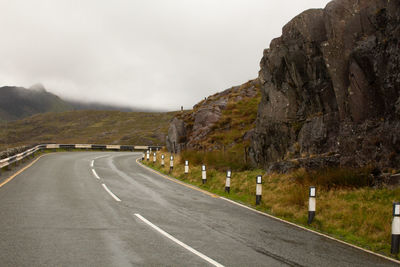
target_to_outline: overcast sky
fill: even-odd
[[[95,101],[139,107],[169,110],[178,110],[182,104],[185,108],[190,108],[206,96],[257,77],[263,49],[268,48],[271,39],[280,36],[283,25],[296,15],[309,8],[322,8],[330,1],[324,0],[167,0],[77,0],[25,0],[0,0],[0,85],[14,85],[28,87],[35,83],[41,82],[50,91],[62,97],[88,101]]]

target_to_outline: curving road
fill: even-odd
[[[261,215],[220,198],[216,198],[166,179],[141,166],[135,160],[142,154],[136,153],[96,152],[72,152],[46,155],[28,169],[0,189],[0,266],[211,266],[395,266],[395,263]]]

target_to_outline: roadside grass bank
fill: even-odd
[[[310,173],[302,169],[289,174],[274,174],[266,175],[264,170],[252,170],[232,171],[230,194],[225,192],[226,169],[217,164],[217,168],[207,167],[207,183],[202,185],[201,164],[193,164],[189,162],[189,175],[184,174],[184,159],[179,155],[174,155],[174,168],[170,174],[170,163],[169,152],[158,152],[156,162],[154,165],[152,153],[149,161],[143,161],[144,164],[158,171],[218,195],[225,197],[288,221],[325,234],[383,255],[389,256],[397,259],[397,255],[390,254],[392,211],[392,203],[400,200],[400,188],[371,188],[368,176],[368,168],[359,170],[345,169],[334,169]],[[310,185],[317,185],[316,216],[311,225],[307,225],[308,213],[308,194]],[[261,205],[255,206],[256,175],[263,174],[262,195]],[[165,166],[161,167],[161,154],[165,154]]]

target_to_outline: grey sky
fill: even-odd
[[[182,105],[189,108],[206,96],[257,77],[263,49],[268,47],[271,39],[280,36],[283,25],[296,15],[309,8],[322,8],[330,1],[324,0],[243,0],[239,1],[229,0],[112,0],[107,1],[93,0],[78,1],[70,0],[25,0],[0,0],[0,31],[1,35],[0,48],[0,86],[7,85],[29,86],[38,82],[43,83],[49,91],[68,98],[170,110],[177,110]]]

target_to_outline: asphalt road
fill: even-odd
[[[0,266],[209,266],[221,264],[227,266],[391,266],[395,263],[323,237],[264,216],[255,212],[170,181],[142,167],[135,161],[141,154],[137,153],[99,152],[72,152],[51,154],[43,157],[31,167],[0,188]]]

